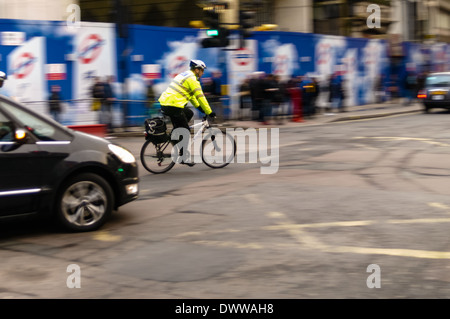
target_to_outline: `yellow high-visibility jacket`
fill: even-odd
[[[208,115],[213,112],[202,90],[200,83],[193,72],[190,70],[177,75],[170,84],[168,88],[163,92],[158,100],[161,105],[178,107],[183,109],[189,100],[196,108],[201,107],[205,114]]]

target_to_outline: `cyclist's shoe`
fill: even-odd
[[[182,160],[181,164],[186,165],[190,167],[194,166],[196,164],[193,162],[186,163],[183,161]]]

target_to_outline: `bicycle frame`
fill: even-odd
[[[190,129],[194,129],[197,127],[201,126],[201,127],[194,135],[192,139],[191,144],[192,146],[193,141],[197,139],[199,135],[201,135],[204,131],[206,129],[210,127],[208,120],[207,120],[205,116],[204,119],[202,122],[189,126]]]
[[[195,141],[199,139],[199,138],[202,139],[202,135],[205,130],[211,128],[211,126],[206,116],[204,116],[202,121],[199,123],[194,124],[189,126],[190,129],[194,129],[194,134],[192,138],[188,147],[189,147],[190,150],[194,144],[195,147]],[[220,148],[215,139],[216,138],[212,138],[212,141],[215,149],[219,151],[221,150],[221,146]],[[195,128],[199,128],[197,132],[195,132]]]

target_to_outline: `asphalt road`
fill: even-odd
[[[279,168],[275,174],[261,174],[261,168],[275,151],[259,154],[256,163],[235,163],[219,170],[213,170],[200,163],[193,167],[177,165],[167,174],[151,175],[140,166],[140,199],[121,207],[105,227],[96,232],[79,234],[60,233],[42,223],[2,225],[0,240],[0,298],[231,298],[294,299],[319,298],[450,298],[450,238],[448,230],[450,225],[450,113],[436,111],[432,114],[416,114],[321,125],[304,125],[279,129]],[[134,137],[115,139],[138,156],[143,139]],[[250,152],[259,153],[259,145]],[[67,288],[79,284],[80,288]]]

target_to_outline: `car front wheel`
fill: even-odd
[[[62,187],[57,198],[56,207],[57,218],[64,227],[72,231],[91,231],[97,229],[103,225],[111,214],[113,207],[113,191],[107,182],[100,175],[89,173],[84,173],[74,177],[65,183]]]

